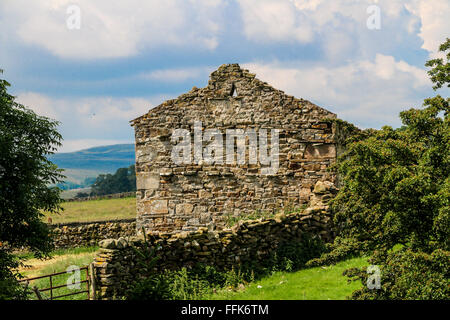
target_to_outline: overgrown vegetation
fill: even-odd
[[[438,96],[424,100],[423,109],[412,109],[399,113],[404,127],[396,129],[386,126],[379,130],[357,131],[346,140],[346,151],[340,158],[335,168],[340,175],[341,187],[337,196],[330,204],[335,213],[334,222],[338,229],[338,236],[333,244],[329,246],[329,252],[309,262],[309,266],[331,264],[351,256],[364,253],[370,255],[369,263],[380,266],[382,277],[382,290],[370,290],[365,286],[354,294],[352,298],[363,299],[382,299],[386,298],[405,299],[449,299],[448,263],[450,238],[450,158],[449,99]],[[449,66],[450,52],[448,52],[446,64],[440,59],[431,61],[426,64],[434,67],[429,73],[436,89],[449,83]],[[353,271],[350,274],[364,281],[367,276],[365,270]],[[450,38],[440,47],[441,51],[448,51],[450,47]],[[402,250],[391,250],[398,244],[402,245]]]
[[[142,279],[137,279],[126,294],[125,298],[129,300],[146,300],[199,299],[209,296],[223,289],[235,290],[254,281],[277,272],[292,272],[304,267],[306,261],[318,256],[323,252],[324,246],[321,240],[316,237],[306,235],[301,242],[294,243],[288,242],[280,244],[277,251],[262,261],[241,264],[240,268],[229,270],[220,270],[214,267],[199,264],[190,269],[184,268],[173,271],[167,270],[161,273],[155,271],[155,266],[158,260],[156,248],[150,246],[146,240],[143,249],[135,249],[139,257],[138,264],[141,270],[148,270],[142,274]]]

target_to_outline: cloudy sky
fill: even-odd
[[[40,114],[59,120],[64,142],[61,153],[94,146],[119,143],[134,143],[134,133],[128,122],[169,98],[174,98],[195,86],[202,87],[207,84],[209,74],[223,63],[237,63],[255,73],[257,77],[288,93],[311,101],[362,127],[379,128],[384,125],[399,126],[398,112],[407,108],[421,106],[423,99],[434,95],[424,67],[425,60],[438,56],[438,47],[450,34],[450,1],[446,0],[237,0],[135,0],[120,1],[99,0],[0,0],[0,69],[4,69],[3,77],[12,84],[10,91],[21,102]],[[439,94],[448,95],[446,88]]]

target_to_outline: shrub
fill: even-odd
[[[329,203],[334,214],[334,224],[337,228],[337,236],[333,244],[328,246],[329,252],[307,263],[311,266],[336,262],[353,255],[366,254],[370,256],[370,262],[379,265],[385,274],[382,289],[373,291],[363,288],[354,293],[353,298],[420,299],[437,299],[448,298],[448,253],[450,249],[450,143],[450,116],[449,99],[439,95],[424,100],[423,108],[419,109],[412,108],[399,114],[404,127],[396,129],[386,126],[379,130],[356,131],[350,124],[345,131],[351,136],[344,140],[345,152],[339,157],[335,168],[339,174],[340,186],[339,194]],[[436,89],[448,83],[450,67],[450,38],[439,49],[446,52],[446,64],[441,58],[430,61],[425,65],[434,67],[429,73]],[[363,270],[351,270],[346,274],[362,279],[367,276]],[[392,251],[397,244],[403,246],[402,251]],[[337,124],[342,127],[342,121]]]
[[[429,254],[421,252],[414,252],[409,249],[389,253],[384,264],[380,266],[381,276],[381,289],[368,289],[366,285],[369,274],[365,270],[353,269],[348,270],[343,274],[350,277],[350,280],[362,280],[363,287],[352,294],[351,298],[361,300],[369,299],[390,300],[392,299],[397,300],[414,299],[427,300],[431,299],[436,300],[450,299],[450,252],[439,249]]]
[[[163,274],[153,274],[155,275],[148,276],[141,280],[137,281],[133,284],[132,289],[128,291],[125,298],[128,300],[166,300],[171,298],[171,292],[168,280]]]

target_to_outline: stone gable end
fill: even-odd
[[[135,130],[136,147],[137,203],[137,228],[139,233],[143,226],[147,231],[169,232],[190,231],[206,226],[211,229],[221,229],[228,217],[244,217],[258,211],[274,212],[286,209],[295,209],[309,203],[312,189],[317,181],[334,181],[334,175],[326,169],[336,160],[336,148],[334,140],[334,127],[322,120],[336,117],[336,115],[308,101],[290,96],[259,80],[247,70],[242,69],[236,64],[223,65],[211,74],[208,84],[205,88],[194,88],[176,99],[168,100],[131,122]],[[226,130],[241,129],[246,133],[267,131],[270,152],[274,129],[279,131],[278,170],[272,174],[262,174],[265,167],[256,154],[249,151],[247,139],[245,163],[226,163]],[[195,161],[194,134],[194,125],[201,123],[200,140],[208,129],[218,130],[223,137],[223,162]],[[190,136],[192,162],[177,164],[173,161],[172,152],[178,141],[172,141],[172,135],[175,129],[186,129]],[[213,140],[202,141],[201,155]]]

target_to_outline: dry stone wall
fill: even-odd
[[[243,218],[257,210],[271,212],[287,207],[295,209],[310,203],[314,185],[318,181],[335,181],[335,176],[327,170],[336,159],[336,148],[334,140],[335,127],[323,120],[337,117],[336,115],[305,100],[294,98],[258,79],[247,70],[243,70],[236,64],[222,66],[211,75],[208,85],[204,88],[196,88],[174,100],[168,100],[132,122],[135,129],[136,147],[137,202],[137,225],[138,233],[143,226],[148,231],[176,232],[197,230],[201,226],[219,230],[224,227],[225,216],[230,215]],[[262,175],[264,165],[259,161],[255,164],[250,164],[250,154],[247,150],[244,164],[227,164],[224,151],[222,162],[207,163],[201,160],[186,164],[174,164],[171,153],[176,142],[172,140],[173,129],[185,129],[189,131],[192,146],[196,137],[194,128],[196,120],[201,122],[204,133],[208,129],[215,129],[223,134],[222,145],[226,150],[226,129],[254,130],[258,134],[265,128],[271,138],[274,130],[279,130],[279,170],[273,175]],[[212,142],[203,136],[202,148],[209,147]]]
[[[114,199],[133,197],[135,197],[137,192],[133,191],[132,192],[128,192],[112,194],[99,196],[93,196],[78,198],[65,199],[64,201],[67,202],[80,202],[94,200]]]
[[[50,225],[54,242],[55,248],[67,248],[87,246],[93,246],[98,244],[102,240],[111,238],[130,237],[136,234],[136,224],[135,219],[121,219],[123,220],[101,221],[93,222],[60,224]]]
[[[176,233],[157,233],[149,236],[148,243],[154,248],[160,248],[156,251],[159,259],[155,268],[160,271],[167,269],[174,270],[184,267],[191,267],[198,263],[206,265],[213,265],[219,269],[226,270],[236,268],[248,262],[257,263],[263,261],[276,251],[280,244],[287,242],[292,243],[299,242],[307,234],[317,236],[327,242],[331,241],[334,237],[332,225],[332,217],[327,203],[336,191],[331,183],[318,182],[315,186],[314,200],[316,205],[300,212],[289,214],[278,214],[270,218],[242,221],[231,228],[218,231],[212,231],[202,226],[195,231]],[[135,249],[144,247],[143,239],[136,238],[122,238],[116,239],[109,239],[100,242],[100,252],[96,257],[94,263],[94,270],[98,299],[116,299],[121,297],[135,280],[139,279],[143,273]]]

